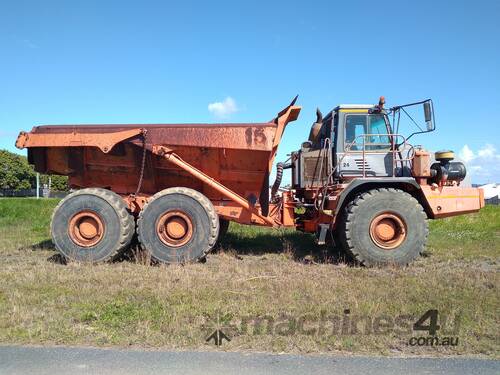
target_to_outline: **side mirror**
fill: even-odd
[[[427,101],[423,103],[424,115],[427,128],[427,131],[431,131],[434,130],[433,116],[433,112],[432,105],[430,101]]]

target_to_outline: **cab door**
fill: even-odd
[[[391,128],[386,115],[379,113],[374,114],[351,112],[345,112],[343,118],[342,132],[338,132],[344,136],[337,141],[337,161],[339,164],[339,177],[384,177],[393,176],[393,161]]]

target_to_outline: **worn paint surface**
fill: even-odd
[[[482,189],[474,188],[467,188],[456,186],[440,186],[422,185],[421,188],[424,193],[428,203],[432,211],[434,218],[439,218],[463,214],[470,212],[475,212],[484,206],[484,197]]]
[[[287,124],[297,119],[301,108],[292,104],[277,114],[272,121],[260,123],[220,124],[134,124],[100,125],[50,125],[34,127],[30,133],[21,132],[16,145],[20,148],[28,148],[28,158],[38,172],[67,175],[71,188],[100,187],[110,189],[125,197],[135,193],[141,173],[143,150],[147,149],[140,198],[126,199],[130,207],[135,210],[139,209],[147,197],[169,187],[183,186],[198,190],[214,202],[228,201],[228,197],[233,197],[248,213],[239,216],[260,224],[275,225],[275,219],[260,215],[258,200],[263,189],[268,189],[268,178],[279,143]],[[174,163],[156,152],[160,146],[179,156],[182,163]],[[197,170],[203,174],[196,177],[192,172]],[[218,183],[211,183],[210,179]]]

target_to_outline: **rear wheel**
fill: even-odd
[[[206,255],[215,245],[219,232],[219,218],[210,200],[200,193],[192,189],[180,187],[176,187],[164,190],[154,195],[144,207],[139,216],[137,224],[138,239],[143,248],[150,252],[153,258],[163,263],[184,263],[203,259]]]
[[[51,231],[52,239],[57,250],[65,257],[79,262],[100,262],[114,259],[129,245],[134,233],[134,220],[132,215],[128,212],[126,204],[120,196],[109,190],[98,188],[87,188],[72,193],[59,202],[53,213],[51,223]]]
[[[409,194],[401,190],[390,188],[382,188],[368,191],[359,195],[347,205],[342,216],[339,231],[340,241],[344,250],[357,261],[367,266],[389,264],[406,265],[416,258],[424,250],[428,232],[427,217],[422,207],[416,199]]]

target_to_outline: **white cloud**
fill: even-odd
[[[469,162],[470,160],[474,159],[475,156],[473,152],[469,147],[468,145],[464,145],[459,154],[460,158],[464,160],[465,162]]]
[[[222,102],[216,102],[208,104],[208,110],[214,115],[219,118],[229,118],[233,114],[239,111],[239,109],[234,99],[230,97],[226,97]]]
[[[459,156],[466,164],[468,173],[471,177],[473,183],[477,183],[500,182],[500,154],[492,144],[487,144],[475,152],[467,145],[464,145],[459,154]]]
[[[494,146],[490,144],[487,144],[487,145],[478,151],[478,157],[495,157],[496,155],[496,150]]]

